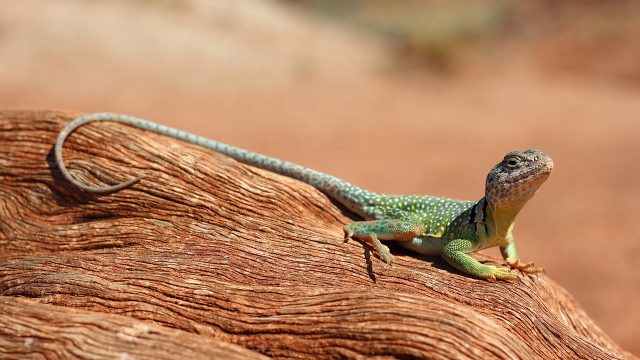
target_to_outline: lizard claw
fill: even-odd
[[[507,265],[511,268],[519,271],[524,274],[535,274],[543,272],[543,268],[538,267],[534,267],[533,262],[525,263],[520,263],[520,259],[508,258],[505,261]]]

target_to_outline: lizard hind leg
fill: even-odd
[[[389,219],[384,220],[364,221],[355,222],[344,225],[345,241],[350,238],[354,238],[362,240],[368,243],[383,261],[388,265],[392,264],[393,258],[388,247],[380,242],[380,240],[410,240],[423,234],[425,230],[425,226],[422,223],[403,220]]]

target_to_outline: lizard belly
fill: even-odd
[[[442,238],[437,237],[425,236],[421,236],[408,241],[401,241],[397,243],[402,246],[413,251],[426,255],[440,255],[444,246],[449,242]]]

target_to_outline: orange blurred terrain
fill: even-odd
[[[202,0],[130,1],[29,0],[17,2],[0,1],[0,107],[60,109],[85,112],[108,111],[133,114],[324,171],[371,190],[390,193],[422,193],[465,199],[481,198],[487,171],[506,153],[514,149],[539,148],[552,156],[556,167],[551,177],[521,214],[515,229],[522,257],[544,267],[549,276],[567,288],[611,337],[632,353],[640,354],[640,310],[633,304],[640,296],[640,233],[636,230],[640,215],[640,11],[629,2],[605,7],[587,2],[509,6],[499,1],[485,1],[486,7],[449,7],[433,2],[407,1],[408,6],[426,6],[424,12],[384,8],[380,1],[356,2],[332,12],[331,1],[210,1]]]

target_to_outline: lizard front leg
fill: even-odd
[[[539,267],[534,267],[533,262],[525,263],[521,263],[517,253],[515,242],[513,236],[509,236],[507,245],[500,248],[501,253],[506,263],[510,268],[515,269],[525,274],[534,274],[544,272],[543,268]]]
[[[490,265],[482,264],[466,253],[476,250],[476,245],[471,240],[463,239],[457,239],[450,242],[444,247],[441,255],[446,262],[455,268],[469,275],[493,282],[497,280],[515,280],[518,276],[511,272],[506,268],[500,268]]]
[[[380,240],[410,240],[423,234],[426,228],[423,223],[403,220],[389,219],[382,219],[384,220],[364,221],[355,222],[344,225],[345,241],[351,238],[356,238],[368,242],[383,261],[388,265],[392,264],[393,258],[388,247],[380,242]]]

